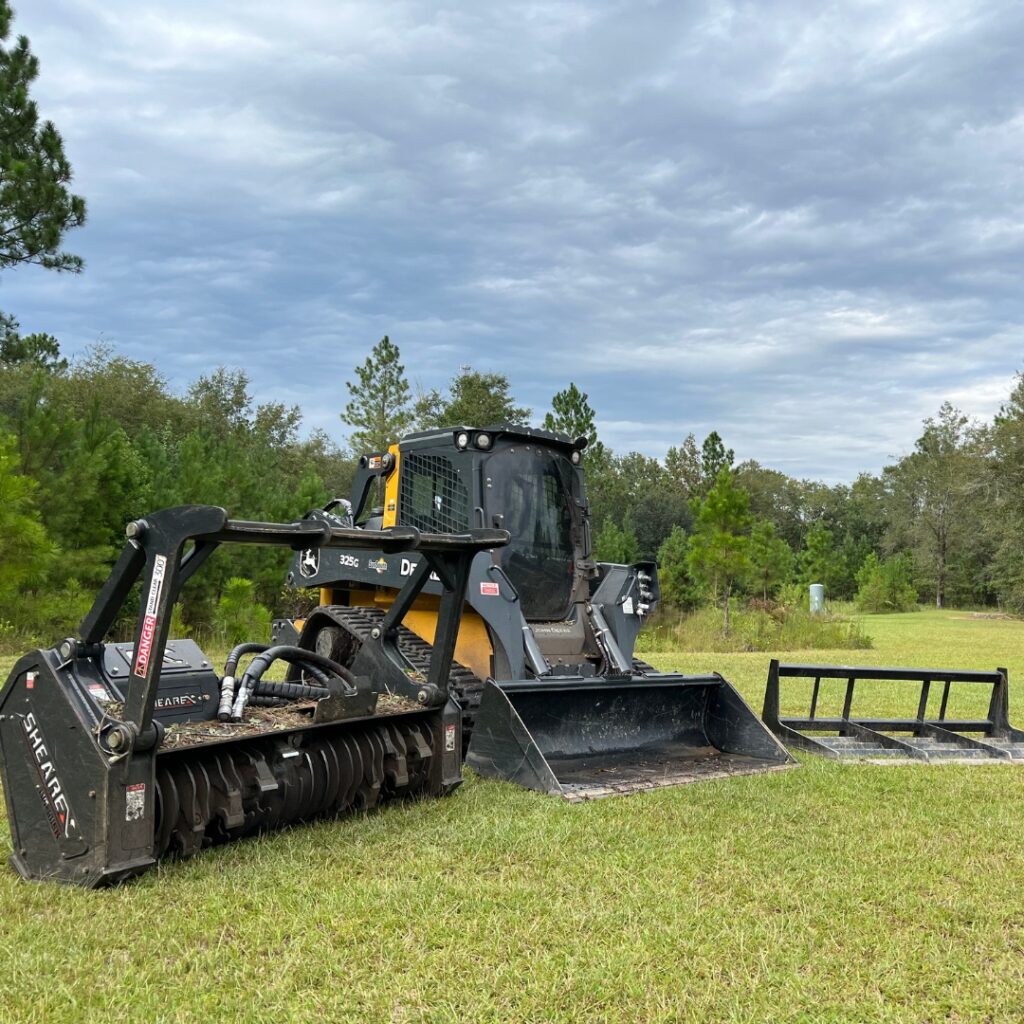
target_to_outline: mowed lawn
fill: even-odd
[[[807,756],[796,770],[577,805],[472,778],[449,800],[391,807],[373,815],[312,825],[211,851],[191,861],[170,864],[114,891],[89,892],[23,883],[0,869],[0,1021],[83,1020],[106,1016],[127,1021],[741,1021],[1019,1021],[1024,1015],[1024,767],[841,765]],[[1024,722],[1024,623],[927,612],[865,619],[874,650],[781,655],[799,661],[1010,668],[1012,716]],[[645,654],[661,668],[722,671],[759,711],[769,655]]]

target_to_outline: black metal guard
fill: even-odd
[[[769,669],[762,717],[765,723],[787,746],[810,751],[831,758],[900,756],[927,762],[954,759],[984,760],[1024,760],[1024,732],[1010,725],[1008,714],[1008,672],[1003,667],[990,672],[950,669],[784,664],[773,658]],[[855,716],[852,703],[857,682],[865,680],[916,684],[920,687],[915,717]],[[949,697],[954,682],[992,687],[987,714],[984,718],[948,718]],[[780,681],[783,677],[813,680],[807,717],[781,715]],[[846,680],[842,714],[838,717],[818,715],[821,680]],[[938,717],[928,717],[928,702],[935,684],[943,685]]]
[[[358,549],[388,553],[414,550],[423,554],[423,571],[413,575],[400,593],[394,614],[388,616],[382,646],[389,657],[388,641],[433,571],[443,585],[435,648],[426,684],[442,703],[447,698],[448,676],[459,627],[470,563],[477,552],[506,545],[510,534],[501,530],[474,530],[458,535],[429,535],[407,526],[372,532],[308,519],[286,524],[231,520],[224,509],[212,506],[181,506],[162,510],[128,524],[128,542],[80,628],[81,644],[88,647],[102,642],[136,581],[142,576],[142,599],[132,656],[131,676],[139,685],[129,687],[122,721],[111,721],[108,731],[120,752],[152,746],[157,738],[152,722],[154,706],[173,607],[186,580],[223,543],[275,545],[301,550],[309,547]]]

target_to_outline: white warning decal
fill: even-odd
[[[125,815],[125,821],[130,822],[138,820],[144,816],[146,783],[136,783],[126,786]]]
[[[445,750],[449,752],[456,750],[456,726],[453,724],[447,724],[445,732]]]
[[[142,631],[133,672],[136,676],[147,677],[157,623],[157,612],[166,570],[166,557],[158,554],[154,560],[152,577],[145,612]]]

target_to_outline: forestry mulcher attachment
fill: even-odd
[[[362,520],[367,529],[411,527],[443,535],[475,529],[505,529],[512,537],[507,546],[477,553],[471,563],[450,688],[462,706],[466,761],[478,773],[576,799],[785,767],[793,761],[728,682],[718,675],[690,676],[660,673],[632,657],[638,630],[659,599],[656,563],[642,562],[628,566],[593,561],[581,462],[586,439],[508,425],[439,429],[412,434],[387,451],[361,457],[351,501],[339,498],[307,515],[311,521],[349,528]],[[425,665],[430,658],[442,587],[426,559],[312,546],[298,553],[287,578],[290,586],[320,588],[320,605],[303,622],[275,621],[274,637],[340,660],[367,640],[399,604],[406,616],[397,643],[413,665]],[[368,499],[375,484],[383,484],[383,506],[368,511]],[[417,580],[416,598],[408,602],[404,581]]]
[[[449,672],[471,563],[476,553],[506,543],[507,533],[491,530],[433,536],[405,526],[379,532],[340,528],[320,519],[281,524],[229,520],[223,508],[187,506],[160,511],[129,524],[127,544],[80,629],[80,636],[20,658],[0,693],[0,747],[2,778],[13,842],[12,866],[25,878],[98,886],[140,873],[166,855],[195,853],[203,847],[304,820],[372,807],[390,798],[445,795],[461,782],[461,711],[448,695]],[[167,640],[171,614],[182,584],[224,543],[283,545],[299,551],[314,545],[325,556],[340,551],[417,559],[433,577],[437,624],[429,660],[411,665],[397,648],[402,619],[428,578],[424,572],[407,579],[389,611],[342,663],[290,645],[243,644],[232,650],[222,677],[192,640]],[[133,643],[105,642],[119,611],[141,576],[141,607]],[[278,659],[294,665],[302,678],[291,683],[271,682],[263,674]],[[256,654],[251,663],[235,680],[240,658]]]

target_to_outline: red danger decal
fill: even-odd
[[[159,601],[166,570],[166,558],[158,554],[154,560],[153,570],[140,639],[133,672],[136,676],[147,677],[157,625],[157,612],[159,608]]]
[[[499,584],[496,582],[485,582],[480,582],[480,594],[483,596],[499,596],[500,592]]]

